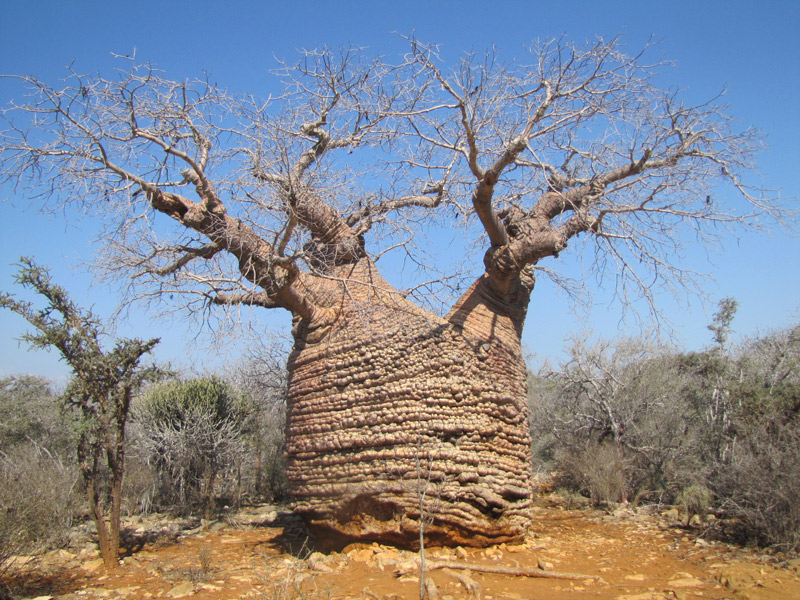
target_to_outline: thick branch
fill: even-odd
[[[258,306],[266,308],[276,308],[280,306],[274,299],[264,292],[255,292],[244,294],[229,294],[220,292],[210,297],[211,304],[228,306],[237,305],[245,305]]]

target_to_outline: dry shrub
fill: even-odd
[[[211,520],[216,514],[216,500],[220,494],[225,494],[235,481],[235,466],[241,462],[245,449],[242,439],[242,412],[236,390],[217,378],[209,377],[162,384],[151,389],[136,407],[135,416],[138,432],[137,449],[157,475],[157,499],[160,505],[178,512],[190,512],[201,507],[205,517]]]
[[[714,498],[713,494],[707,487],[700,485],[692,485],[683,489],[676,499],[684,506],[686,514],[686,525],[689,525],[693,516],[697,515],[704,519],[711,509]]]
[[[18,445],[2,454],[0,460],[0,563],[14,554],[28,554],[65,545],[69,540],[70,528],[81,513],[83,505],[81,491],[78,486],[79,475],[75,466],[37,446],[31,445]]]
[[[609,505],[627,500],[628,490],[628,476],[629,466],[623,450],[615,444],[602,443],[592,445],[580,451],[562,454],[559,464],[563,479],[561,483],[569,487],[576,488],[588,493],[593,505]]]
[[[800,422],[796,418],[788,423],[774,422],[764,424],[741,440],[729,464],[725,465],[714,478],[715,488],[726,513],[739,519],[743,523],[745,535],[763,545],[769,545],[793,551],[800,551],[800,443]]]

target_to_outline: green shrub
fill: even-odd
[[[207,519],[214,515],[218,484],[232,481],[227,476],[244,454],[241,429],[243,420],[240,397],[233,388],[217,378],[209,377],[162,384],[151,389],[137,405],[134,413],[139,437],[138,446],[147,463],[157,472],[157,487],[154,501],[157,506],[185,512],[201,506]]]
[[[692,518],[696,515],[704,519],[711,509],[714,498],[713,493],[706,487],[702,485],[692,485],[683,489],[678,496],[677,499],[684,507],[686,515],[686,525],[689,526]]]

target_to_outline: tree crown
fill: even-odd
[[[505,294],[537,272],[560,277],[548,264],[580,236],[594,252],[589,263],[598,276],[613,276],[618,298],[652,300],[659,285],[699,292],[697,275],[681,267],[679,260],[687,230],[705,243],[718,242],[729,230],[758,226],[761,218],[781,219],[785,213],[769,194],[746,183],[761,138],[753,129],[737,130],[717,100],[688,106],[676,92],[656,87],[653,76],[662,64],[648,62],[647,49],[634,57],[624,54],[617,39],[579,46],[559,40],[531,45],[528,61],[507,62],[495,51],[468,54],[452,69],[440,59],[437,48],[409,38],[409,52],[393,61],[369,57],[359,49],[304,51],[296,65],[282,65],[276,73],[283,90],[265,99],[229,93],[206,80],[172,82],[151,66],[126,57],[116,77],[86,76],[72,70],[59,89],[28,76],[18,78],[32,90],[31,100],[3,111],[1,181],[32,187],[38,194],[99,211],[110,217],[109,243],[103,257],[107,273],[130,275],[136,298],[160,298],[180,291],[191,308],[204,311],[210,304],[282,307],[307,320],[321,309],[312,289],[321,281],[342,277],[336,268],[364,259],[379,260],[387,250],[399,251],[434,274],[438,263],[415,245],[415,233],[444,226],[449,214],[481,227],[489,246],[483,265],[496,293]],[[185,227],[172,230],[153,220],[156,213],[169,216]],[[739,199],[716,196],[720,182],[734,187]],[[419,295],[435,286],[428,280],[410,291]],[[453,276],[431,275],[439,286]]]

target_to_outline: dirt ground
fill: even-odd
[[[800,598],[800,562],[703,539],[702,528],[681,528],[675,511],[617,509],[614,514],[589,510],[566,510],[563,506],[538,507],[529,536],[523,545],[501,545],[486,549],[427,549],[428,572],[435,585],[430,597],[452,600],[464,598],[570,600],[583,598],[635,600],[714,598],[776,600]],[[75,552],[56,551],[36,561],[21,557],[10,571],[18,595],[41,598],[131,600],[185,598],[196,600],[350,599],[401,600],[419,598],[419,554],[376,545],[353,545],[338,553],[316,554],[308,545],[301,525],[288,513],[264,506],[244,510],[209,526],[187,529],[183,523],[135,519],[127,522],[127,553],[117,571],[106,575],[92,545]],[[572,579],[555,578],[571,574]]]

